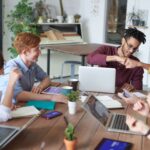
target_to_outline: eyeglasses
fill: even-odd
[[[130,44],[128,44],[126,37],[125,40],[129,50],[132,50],[134,52],[139,50],[138,47],[133,48],[135,47],[134,46]]]

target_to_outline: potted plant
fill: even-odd
[[[77,91],[70,91],[72,92],[67,95],[68,99],[68,104],[69,114],[74,115],[76,112],[76,104],[77,106],[76,102],[79,98],[79,92]]]
[[[75,136],[74,135],[75,128],[74,127],[71,123],[69,123],[66,128],[64,133],[65,135],[64,141],[66,148],[66,150],[75,150],[76,142],[77,140]]]
[[[33,15],[32,3],[27,0],[20,0],[16,6],[15,4],[14,10],[9,11],[11,12],[7,15],[7,18],[6,23],[8,28],[13,34],[12,40],[14,40],[14,38],[18,33],[23,32],[30,32],[36,34],[38,34],[37,29],[35,26],[31,26],[31,23],[33,23],[33,17],[32,13]],[[17,55],[16,49],[13,46],[9,48],[8,47],[8,51],[10,51],[12,55],[12,57],[16,57]]]
[[[141,15],[139,11],[135,11],[134,7],[133,10],[133,11],[128,14],[128,19],[130,23],[134,26],[139,26],[140,25]]]

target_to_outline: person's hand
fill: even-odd
[[[150,108],[147,102],[141,100],[137,102],[133,105],[133,110],[144,116],[147,116],[145,117],[149,116],[149,115]]]
[[[67,103],[68,99],[67,96],[65,96],[61,94],[56,94],[58,95],[53,95],[51,100],[53,100],[57,102],[66,103]]]
[[[124,88],[125,89],[130,92],[130,91],[134,91],[135,89],[133,86],[133,85],[126,83],[121,87],[122,92]]]
[[[14,69],[10,72],[9,78],[9,82],[12,84],[16,84],[15,83],[22,75],[21,71],[16,68]]]
[[[127,115],[126,119],[126,123],[131,131],[138,132],[143,133],[141,134],[146,134],[148,132],[149,128],[145,123],[140,120],[137,120],[133,117],[129,115]]]
[[[123,65],[124,65],[127,59],[127,57],[124,57],[116,56],[116,61]]]
[[[30,91],[33,93],[39,94],[38,93],[40,94],[43,90],[41,86],[33,86],[32,90]]]
[[[124,65],[125,65],[126,68],[132,68],[139,67],[140,66],[140,62],[129,58],[127,58]]]
[[[130,97],[128,98],[123,95],[123,93],[119,93],[117,94],[119,98],[120,97],[122,99],[128,104],[132,105],[136,103],[136,102],[140,100],[140,98],[139,98],[133,94],[131,93],[130,92]]]

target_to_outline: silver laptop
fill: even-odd
[[[38,116],[35,116],[33,117],[26,123],[21,127],[12,126],[6,125],[0,125],[0,149],[4,148],[9,142],[10,142],[19,134],[31,124]]]
[[[84,91],[98,92],[111,93],[115,93],[115,88],[116,74],[116,70],[113,68],[96,67],[86,66],[80,66],[79,69],[79,90]]]
[[[118,132],[129,133],[133,134],[137,134],[141,135],[141,133],[135,132],[130,131],[128,127],[125,122],[126,120],[126,116],[122,114],[113,113],[108,110],[101,102],[97,100],[95,96],[92,95],[91,94],[83,104],[83,108],[89,113],[97,119],[103,126],[103,127],[109,131]]]
[[[17,134],[21,129],[21,128],[13,126],[1,125],[0,126],[0,149],[4,147],[6,144],[6,142],[7,144],[9,140],[13,138],[11,137],[14,137],[16,134],[17,136]]]

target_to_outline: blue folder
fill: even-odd
[[[38,109],[42,109],[53,110],[55,109],[56,102],[52,101],[40,100],[31,100],[27,102],[26,105],[29,106],[34,106]]]

